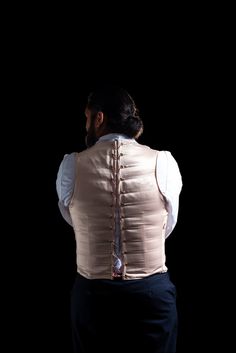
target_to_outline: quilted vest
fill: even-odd
[[[113,279],[114,269],[114,258],[115,234],[118,218],[122,267],[122,276],[124,280],[139,279],[155,273],[168,271],[165,262],[165,230],[167,218],[167,213],[164,200],[159,190],[156,179],[156,164],[158,152],[133,140],[116,140],[112,141],[102,141],[97,143],[89,149],[77,154],[76,167],[76,178],[73,195],[69,207],[76,239],[77,270],[80,274],[89,279]]]

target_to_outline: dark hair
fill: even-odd
[[[103,112],[107,120],[107,128],[108,132],[121,133],[126,135],[132,138],[138,138],[142,134],[143,130],[143,122],[139,116],[139,112],[133,99],[128,92],[124,89],[116,86],[106,85],[98,88],[88,95],[87,108],[93,112],[91,113]]]

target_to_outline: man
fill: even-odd
[[[172,232],[177,222],[179,198],[182,186],[182,178],[176,161],[169,151],[157,151],[136,142],[143,131],[143,124],[134,100],[124,89],[115,87],[103,87],[90,94],[85,111],[87,135],[86,139],[87,149],[82,152],[65,155],[60,165],[57,177],[57,189],[60,210],[64,218],[73,228],[76,240],[77,269],[78,273],[72,292],[71,303],[72,328],[75,352],[92,352],[99,351],[106,352],[144,351],[148,353],[170,353],[176,350],[177,325],[176,292],[175,286],[170,279],[165,262],[165,240]]]

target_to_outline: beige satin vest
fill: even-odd
[[[77,269],[80,274],[89,279],[113,279],[113,261],[115,229],[117,225],[115,219],[118,214],[119,220],[121,255],[123,264],[122,271],[123,280],[138,279],[156,273],[166,271],[165,258],[165,230],[167,215],[163,198],[159,191],[156,179],[156,165],[158,152],[133,140],[117,140],[113,141],[102,141],[77,155],[76,174],[76,179],[73,196],[69,208],[76,238],[77,256]]]

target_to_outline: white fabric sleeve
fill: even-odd
[[[166,206],[168,213],[165,238],[167,238],[173,230],[177,222],[179,206],[179,197],[182,187],[182,178],[177,162],[169,151],[160,151],[157,158],[156,173],[156,177],[159,188],[166,201]]]
[[[77,153],[74,152],[70,154],[65,154],[63,159],[59,167],[57,175],[56,183],[56,187],[58,198],[58,206],[63,217],[66,221],[68,223],[72,226],[72,223],[69,211],[69,204],[73,194],[75,179],[75,162]]]

